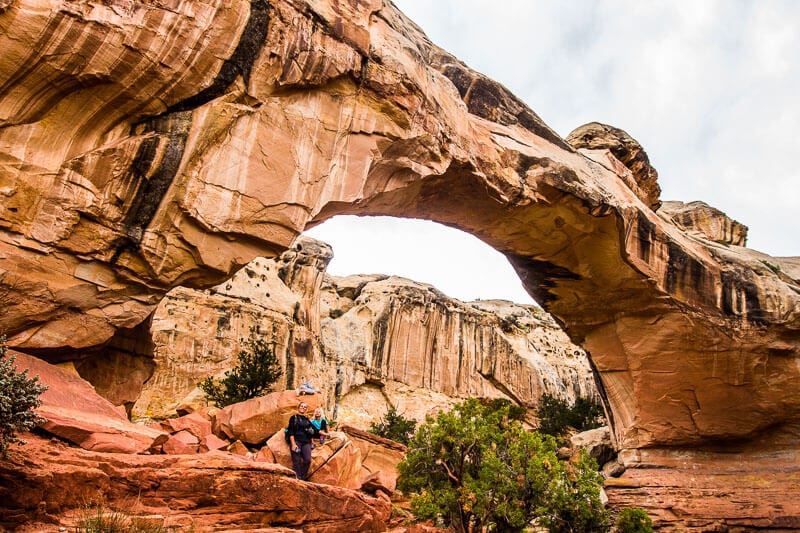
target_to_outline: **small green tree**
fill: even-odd
[[[546,393],[541,398],[537,413],[539,420],[539,431],[557,437],[563,435],[569,427],[582,431],[599,427],[604,423],[604,416],[601,406],[580,396],[572,406],[566,401]]]
[[[5,459],[9,445],[26,443],[16,435],[18,431],[29,431],[46,420],[33,411],[41,405],[40,395],[48,388],[38,382],[38,375],[28,379],[27,369],[17,374],[15,364],[15,359],[13,355],[7,357],[6,338],[0,335],[0,455]]]
[[[600,498],[601,477],[593,460],[584,453],[575,462],[565,463],[558,459],[554,437],[526,430],[520,421],[513,416],[509,402],[483,402],[470,398],[434,419],[428,417],[411,440],[405,460],[399,464],[400,477],[398,483],[400,490],[412,496],[411,509],[419,518],[434,519],[440,515],[449,526],[459,533],[488,530],[509,532],[522,531],[532,522],[553,532],[582,531],[608,531],[608,517]]]
[[[615,525],[615,531],[618,533],[653,533],[654,531],[651,519],[643,509],[639,508],[624,508],[618,515]]]
[[[391,406],[385,415],[377,422],[370,423],[370,432],[379,436],[393,440],[407,445],[416,428],[417,419],[407,419],[402,415],[397,412],[395,406]]]
[[[274,353],[273,347],[264,340],[256,337],[252,330],[250,336],[237,356],[239,363],[234,369],[225,372],[224,377],[218,381],[209,376],[197,385],[216,406],[223,407],[263,395],[271,391],[274,383],[279,379],[282,374],[280,363]]]

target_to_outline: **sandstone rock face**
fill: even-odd
[[[58,526],[74,528],[81,508],[88,502],[102,501],[107,509],[119,510],[128,515],[159,516],[164,527],[195,531],[244,530],[268,527],[284,527],[322,533],[378,532],[386,530],[390,512],[390,502],[340,487],[297,481],[290,470],[277,464],[258,462],[224,453],[181,456],[155,455],[151,456],[92,452],[56,444],[35,435],[25,435],[28,446],[11,448],[8,460],[0,462],[0,528],[18,528],[22,531],[59,531]]]
[[[369,483],[381,490],[385,490],[388,494],[392,494],[395,490],[399,473],[397,466],[405,457],[406,447],[401,444],[358,429],[351,426],[344,425],[341,429],[361,451],[361,477],[362,483]]]
[[[702,238],[719,243],[740,246],[746,245],[748,227],[728,217],[720,211],[702,202],[697,201],[688,203],[674,201],[662,202],[659,214],[668,217],[674,224],[688,232],[698,232]]]
[[[141,392],[132,408],[133,418],[163,418],[172,416],[179,405],[201,405],[204,399],[196,384],[209,376],[220,377],[237,363],[236,357],[251,331],[271,344],[284,372],[272,389],[281,390],[299,385],[300,375],[317,383],[325,383],[328,379],[319,375],[313,362],[320,359],[321,349],[318,338],[318,298],[303,299],[306,291],[318,293],[324,271],[332,255],[330,247],[317,241],[302,238],[292,250],[276,261],[259,258],[251,262],[228,281],[206,292],[178,287],[169,293],[155,311],[151,322],[153,374],[137,386]],[[292,275],[293,291],[281,278]],[[305,245],[305,254],[297,249]],[[299,283],[302,278],[309,286]]]
[[[407,417],[419,420],[468,396],[506,397],[526,407],[535,407],[544,392],[573,402],[576,397],[598,397],[585,353],[571,341],[540,308],[496,301],[462,302],[447,297],[432,287],[399,278],[378,276],[322,277],[331,255],[330,247],[312,239],[303,238],[277,261],[257,259],[246,266],[229,281],[207,293],[186,289],[173,289],[157,309],[152,320],[155,369],[133,409],[134,417],[172,417],[176,407],[192,398],[202,399],[196,392],[196,384],[208,375],[218,375],[233,366],[243,331],[255,326],[275,347],[286,373],[275,388],[297,386],[302,374],[323,390],[312,398],[342,422],[365,427],[381,418],[392,404]],[[292,413],[297,399],[292,395],[284,406]],[[260,440],[274,432],[276,428],[262,428]],[[242,404],[227,409],[217,417],[221,420],[230,409],[243,410]],[[298,339],[308,339],[307,350]],[[273,302],[264,295],[278,295]],[[244,442],[255,443],[237,434]]]
[[[696,237],[658,216],[631,183],[628,166],[610,150],[600,157],[572,148],[502,86],[474,72],[433,44],[390,3],[285,0],[196,4],[24,2],[4,3],[0,18],[0,272],[8,297],[1,324],[13,347],[54,360],[79,359],[86,349],[100,350],[118,335],[143,323],[167,291],[178,285],[211,287],[257,256],[277,256],[307,227],[340,213],[395,215],[433,220],[470,232],[508,256],[529,291],[588,352],[599,375],[615,441],[619,447],[698,446],[751,439],[797,422],[800,411],[800,280],[788,263]]]
[[[651,517],[657,530],[671,533],[721,531],[771,531],[780,532],[800,530],[800,501],[796,497],[800,489],[799,457],[796,450],[782,449],[699,451],[653,448],[653,449],[624,451],[620,458],[627,468],[621,477],[607,479],[605,489],[611,505],[619,509],[626,507],[640,507],[645,509]]]
[[[649,158],[644,150],[638,142],[621,129],[607,125],[593,122],[579,127],[572,131],[566,139],[571,145],[579,150],[591,159],[607,167],[613,172],[617,174],[636,195],[643,202],[654,210],[658,209],[661,204],[660,196],[661,190],[657,182],[658,174],[656,170],[650,163]],[[623,168],[619,168],[619,163],[623,163]]]
[[[533,409],[544,392],[573,402],[577,396],[591,398],[596,395],[592,374],[583,351],[572,343],[550,318],[538,308],[497,301],[462,302],[449,298],[430,286],[395,277],[368,281],[356,278],[332,278],[322,302],[322,336],[327,354],[339,361],[352,360],[351,372],[337,372],[337,387],[342,396],[338,406],[340,421],[362,427],[382,416],[392,404],[408,418],[424,419],[460,399],[471,397],[506,398]],[[363,384],[382,384],[380,390]]]

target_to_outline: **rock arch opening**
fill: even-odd
[[[429,221],[386,217],[359,217],[346,215],[331,218],[303,234],[330,244],[333,249],[333,258],[327,269],[328,273],[339,276],[376,273],[399,276],[432,285],[449,296],[464,301],[501,299],[521,304],[537,305],[525,290],[516,273],[503,255],[473,236],[461,231]]]

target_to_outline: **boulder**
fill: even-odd
[[[42,404],[36,411],[47,420],[39,426],[50,433],[71,442],[84,449],[102,452],[133,453],[142,453],[155,448],[167,441],[168,436],[165,432],[132,423],[111,403],[98,395],[90,384],[73,373],[35,358],[12,350],[10,353],[16,356],[16,364],[19,372],[27,368],[29,376],[39,376],[39,382],[49,387],[40,397]]]
[[[312,461],[309,471],[309,481],[317,483],[331,484],[354,489],[360,487],[362,458],[360,449],[343,432],[331,431],[329,436],[321,446],[315,439],[312,451]],[[276,463],[292,468],[291,453],[285,439],[284,430],[279,430],[268,440],[267,445],[274,456]]]
[[[227,446],[225,450],[231,454],[243,457],[251,458],[251,452],[246,445],[239,440],[237,440]]]
[[[298,481],[291,470],[277,464],[255,461],[221,452],[191,455],[139,455],[91,452],[48,440],[36,435],[25,434],[28,445],[10,447],[8,459],[0,462],[0,530],[45,531],[73,530],[76,516],[86,508],[86,502],[102,501],[104,509],[117,511],[126,516],[163,516],[163,528],[182,531],[259,530],[272,527],[323,533],[379,532],[387,529],[391,508],[389,501],[340,487]]]
[[[312,452],[312,461],[309,471],[309,481],[316,483],[321,483],[353,489],[358,489],[361,485],[361,469],[362,459],[360,449],[342,433],[332,431],[331,439],[327,439],[323,445],[316,446]],[[337,443],[340,438],[343,442]]]
[[[361,491],[373,494],[380,492],[387,495],[393,494],[395,490],[395,486],[387,486],[386,481],[386,477],[382,475],[382,472],[375,472],[362,479],[360,489]]]
[[[163,453],[168,454],[192,454],[200,452],[200,439],[187,430],[181,430],[170,435],[168,439],[162,446]]]
[[[253,460],[259,462],[263,462],[276,463],[274,455],[268,446],[264,445],[256,453],[253,458]]]
[[[247,444],[256,445],[262,444],[280,429],[285,428],[291,415],[297,412],[297,407],[301,401],[308,403],[310,413],[321,404],[321,394],[298,396],[295,390],[272,393],[228,406],[215,412],[212,428],[217,436],[231,440],[238,439]]]
[[[361,451],[361,474],[362,484],[372,488],[362,489],[369,491],[373,489],[380,488],[387,494],[391,495],[395,492],[397,480],[400,474],[396,465],[405,458],[406,446],[391,440],[345,425],[341,429]]]
[[[162,431],[170,433],[176,433],[180,431],[186,431],[195,436],[198,440],[212,433],[212,428],[210,412],[215,412],[215,409],[207,409],[193,412],[177,418],[167,419],[151,425],[153,427]]]
[[[200,449],[201,452],[205,452],[217,450],[220,450],[228,446],[230,443],[217,437],[213,434],[204,436],[205,437],[201,438]]]
[[[584,450],[593,458],[597,461],[598,465],[601,466],[615,457],[616,452],[612,443],[609,428],[605,426],[597,428],[570,435],[570,443],[573,451]]]

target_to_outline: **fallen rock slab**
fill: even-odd
[[[228,406],[215,412],[212,428],[215,434],[220,437],[232,440],[241,440],[244,444],[259,445],[264,443],[280,429],[287,427],[289,418],[297,411],[297,407],[301,401],[309,405],[309,413],[319,406],[323,398],[323,394],[306,395],[298,396],[294,390],[272,393]]]
[[[84,449],[100,452],[129,453],[142,453],[156,448],[167,440],[168,435],[161,431],[132,423],[111,403],[97,394],[91,384],[69,371],[31,356],[10,350],[15,357],[18,370],[28,369],[28,376],[39,376],[39,382],[49,387],[40,397],[42,404],[36,411],[47,420],[39,426],[45,431],[75,444]]]

